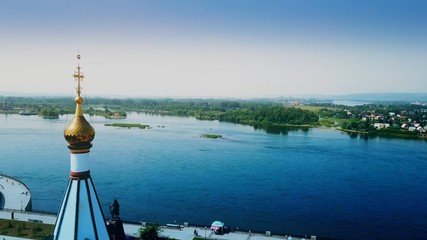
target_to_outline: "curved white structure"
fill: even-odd
[[[0,175],[0,210],[4,209],[13,210],[30,211],[32,206],[31,198],[31,194],[29,188],[23,183],[15,178],[4,175]]]

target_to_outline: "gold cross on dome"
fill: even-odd
[[[82,81],[84,77],[82,72],[80,71],[81,67],[80,69],[80,63],[79,63],[77,68],[77,72],[73,75],[78,84],[76,91],[77,90],[78,97],[80,97],[81,91],[81,81]],[[77,58],[80,62],[80,54],[79,55],[78,53]]]

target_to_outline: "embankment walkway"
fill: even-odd
[[[303,238],[290,236],[271,235],[247,232],[241,232],[239,231],[227,233],[223,235],[216,235],[211,232],[209,228],[190,226],[186,227],[176,228],[169,228],[163,225],[161,235],[181,240],[192,240],[194,237],[194,230],[196,229],[198,233],[198,237],[202,238],[224,240],[315,240],[316,236],[308,236]],[[55,224],[56,219],[56,215],[39,213],[32,212],[16,211],[13,214],[14,220],[23,221],[40,221],[47,224]],[[126,235],[136,237],[141,226],[141,224],[124,223],[124,228]],[[8,211],[0,211],[0,218],[5,219],[11,219],[12,216],[12,212]],[[16,238],[0,235],[0,240],[28,240],[25,238]]]

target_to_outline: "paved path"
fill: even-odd
[[[264,234],[257,234],[246,232],[235,232],[227,233],[223,235],[218,235],[212,234],[209,228],[206,231],[206,237],[209,238],[224,240],[286,240],[299,240],[306,239],[304,240],[317,239],[309,236],[306,238],[298,238],[290,236],[280,236],[276,235],[268,236]],[[192,240],[194,236],[194,231],[196,228],[199,237],[204,238],[205,236],[205,228],[195,227],[188,226],[190,227],[185,227],[180,230],[171,228],[167,228],[163,227],[160,235],[177,239],[184,240]],[[126,234],[132,236],[136,236],[141,225],[129,224],[124,224],[124,229]]]
[[[316,239],[309,237],[303,238],[299,238],[288,236],[281,236],[277,235],[267,236],[266,234],[262,234],[245,232],[233,232],[222,235],[218,235],[212,234],[209,228],[205,230],[205,228],[190,226],[181,228],[180,230],[175,228],[168,228],[163,226],[162,229],[161,235],[181,240],[192,240],[194,236],[194,230],[197,229],[199,237],[204,238],[204,237],[222,240],[304,240]],[[30,212],[19,212],[14,212],[14,219],[20,221],[36,220],[40,220],[47,224],[55,224],[56,219],[56,215],[45,214]],[[125,223],[124,226],[125,233],[130,236],[137,236],[141,225],[135,224],[131,224]],[[4,211],[0,211],[0,218],[7,219],[11,219],[11,212]],[[3,237],[7,240],[28,240],[25,238],[16,238],[5,236],[0,235],[0,240],[4,240]]]
[[[13,211],[13,219],[19,221],[28,221],[37,220],[42,222],[42,223],[54,225],[56,220],[56,215],[45,214],[39,213],[19,211],[15,211],[14,213]],[[12,212],[8,211],[0,211],[0,218],[5,219],[12,219]],[[1,237],[0,240],[2,240]]]

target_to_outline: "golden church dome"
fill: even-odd
[[[77,105],[76,108],[76,112],[74,117],[70,124],[65,128],[64,132],[64,136],[66,140],[70,145],[74,145],[89,144],[94,138],[95,134],[95,130],[85,118],[83,115],[82,107],[81,105],[84,100],[80,97],[76,97],[75,101]]]
[[[83,76],[80,70],[80,66],[78,66],[77,69],[78,70],[74,76],[76,79],[78,84],[77,91],[77,95],[78,95],[75,99],[76,104],[76,108],[75,115],[73,119],[64,130],[64,136],[67,142],[71,145],[84,145],[88,144],[89,145],[94,138],[95,134],[95,130],[85,118],[83,114],[82,105],[84,99],[80,96],[81,90],[80,83],[83,78]],[[80,59],[80,55],[78,55],[78,59]]]

